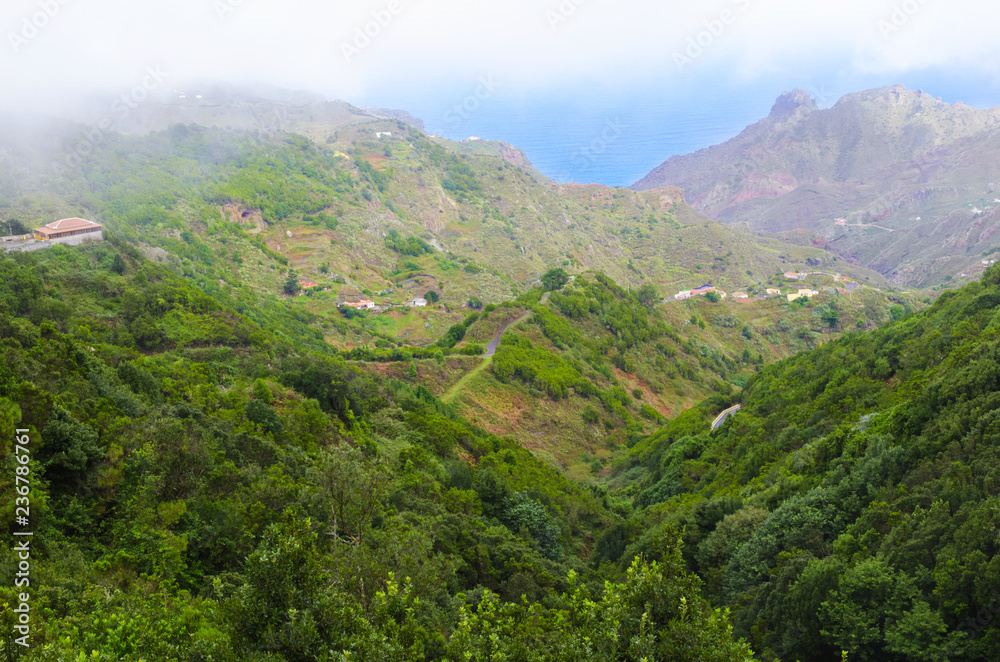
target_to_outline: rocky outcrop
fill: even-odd
[[[522,150],[499,140],[500,155],[505,161],[509,163],[525,170],[531,169],[532,165],[530,161]]]
[[[991,249],[981,240],[959,240],[954,249],[946,238],[963,228],[970,210],[1000,206],[1000,109],[976,109],[962,103],[948,104],[927,94],[898,85],[845,95],[830,109],[823,109],[801,88],[781,95],[765,117],[725,143],[667,160],[631,188],[642,191],[669,185],[681,186],[693,207],[723,222],[747,223],[756,230],[779,232],[802,230],[821,233],[845,257],[856,258],[885,274],[922,273],[919,283],[937,282],[918,267],[900,270],[915,261],[947,265],[946,253],[953,249],[956,255]],[[862,231],[876,229],[875,223],[891,233]],[[938,219],[932,233],[925,225]]]

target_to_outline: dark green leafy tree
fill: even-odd
[[[561,268],[554,268],[549,270],[542,275],[541,280],[543,287],[548,291],[553,291],[558,290],[565,286],[569,279],[568,274]]]
[[[313,483],[330,498],[330,530],[326,533],[334,540],[363,544],[374,517],[382,507],[382,499],[388,488],[388,472],[379,462],[367,459],[358,449],[342,444],[320,452],[316,469],[311,476]]]
[[[636,296],[639,302],[647,308],[652,308],[655,304],[659,302],[660,298],[655,286],[650,283],[644,283],[636,292]]]
[[[283,288],[283,292],[287,295],[295,295],[302,289],[300,284],[298,281],[298,276],[294,270],[289,270]]]
[[[102,455],[97,433],[90,426],[77,422],[67,410],[57,406],[43,429],[44,446],[36,457],[44,463],[47,477],[56,485],[62,488],[72,487],[85,478],[85,473]]]
[[[536,541],[541,552],[546,558],[557,560],[563,556],[563,549],[559,539],[560,531],[557,523],[548,513],[543,505],[530,497],[525,492],[521,492],[508,499],[503,518],[505,523],[512,532],[519,533],[524,532]]]
[[[255,423],[273,435],[277,435],[281,433],[283,426],[275,410],[263,400],[253,400],[246,404],[246,415],[249,420]]]
[[[31,233],[31,229],[19,220],[15,219],[10,219],[4,222],[0,222],[0,232],[10,235],[23,235]]]

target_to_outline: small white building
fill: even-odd
[[[357,309],[364,309],[373,310],[375,307],[375,302],[371,300],[361,300],[356,302],[345,302],[344,305]]]
[[[791,302],[799,298],[810,298],[819,294],[819,292],[815,290],[809,289],[799,289],[797,293],[793,294],[788,294],[787,297],[788,302]]]
[[[427,300],[422,297],[418,297],[413,300],[411,304],[412,307],[425,307],[427,304]]]

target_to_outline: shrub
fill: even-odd
[[[273,396],[269,387],[264,379],[258,378],[253,382],[252,391],[254,398],[268,404],[271,404],[273,400]]]
[[[247,418],[272,434],[279,434],[282,430],[282,424],[275,411],[272,407],[260,400],[252,400],[246,406],[245,410]]]
[[[403,240],[397,230],[392,230],[386,237],[384,241],[386,247],[403,255],[416,256],[433,253],[434,249],[425,241],[419,238],[411,236]]]
[[[655,410],[650,404],[644,403],[640,409],[640,415],[644,418],[651,421],[658,421],[661,417],[658,411]]]
[[[555,400],[568,396],[569,388],[579,384],[580,374],[560,357],[542,348],[536,347],[527,339],[521,336],[508,334],[503,337],[497,350],[492,367],[495,376],[502,382],[508,382],[515,377],[529,385],[544,390]]]

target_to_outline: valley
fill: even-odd
[[[0,254],[0,422],[32,434],[32,459],[3,454],[0,490],[14,503],[18,465],[30,467],[38,575],[35,659],[180,660],[740,660],[992,660],[1000,644],[995,631],[966,625],[991,602],[986,587],[997,575],[996,397],[1000,275],[990,256],[992,206],[951,149],[993,130],[993,115],[939,104],[894,88],[856,95],[828,112],[794,92],[736,142],[670,161],[633,189],[551,182],[513,145],[483,140],[453,142],[429,134],[405,111],[373,110],[272,89],[143,108],[72,166],[64,158],[87,127],[64,120],[0,124],[0,219],[29,228],[74,215],[100,222],[103,241]],[[904,165],[916,153],[940,157],[921,174]],[[929,118],[921,131],[909,130],[918,103]],[[982,194],[967,214],[952,207],[975,191]],[[10,549],[0,554],[0,574],[17,566]],[[874,128],[843,117],[884,117]]]

